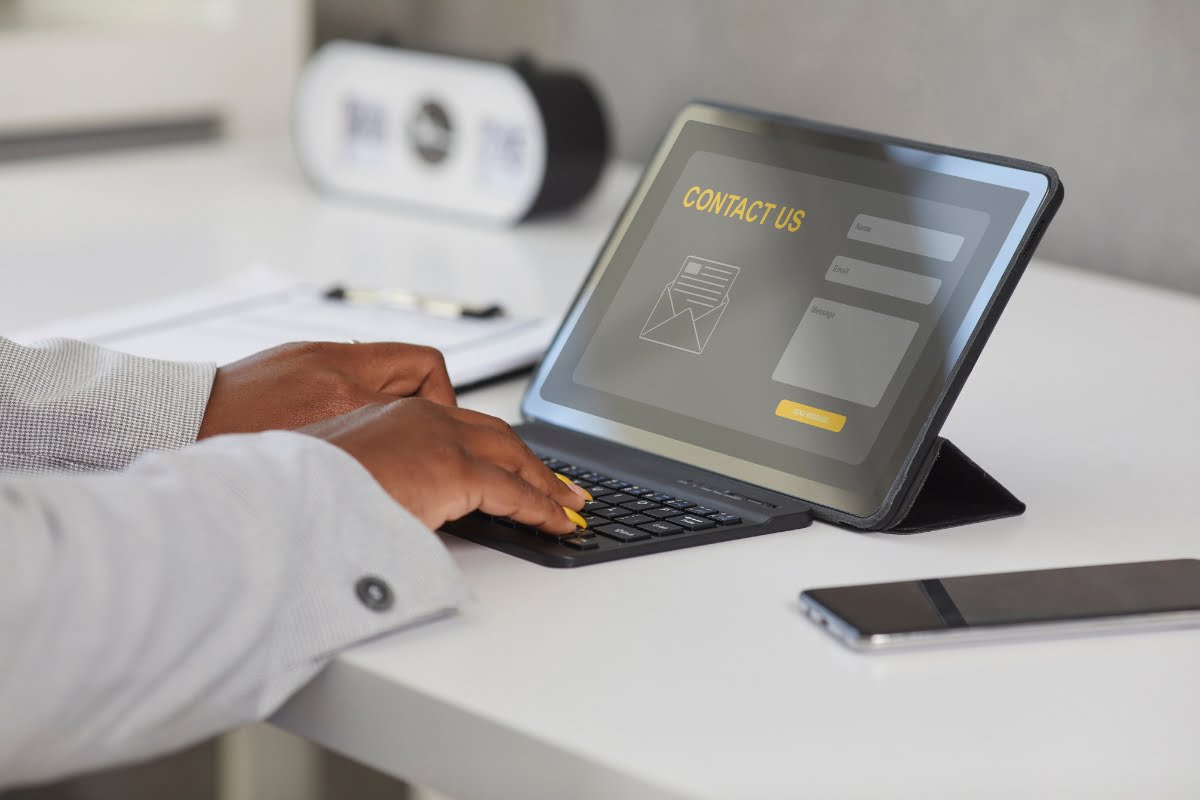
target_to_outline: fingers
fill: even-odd
[[[452,412],[453,416],[460,421],[470,424],[478,425],[500,431],[512,432],[512,428],[508,423],[494,416],[466,408],[455,408]]]
[[[360,378],[378,392],[395,397],[419,396],[445,406],[456,406],[455,394],[441,353],[434,348],[408,344],[380,342],[376,343],[338,345],[347,348],[347,361],[358,366]]]
[[[580,497],[585,501],[590,501],[594,499],[591,493],[577,484],[570,478],[560,473],[554,472],[554,477],[558,479],[567,486],[567,488]]]
[[[452,413],[460,420],[469,424],[487,428],[503,436],[507,442],[517,445],[520,451],[521,465],[537,474],[536,478],[523,473],[524,478],[535,485],[546,486],[546,492],[553,494],[560,491],[553,483],[545,482],[547,475],[556,477],[570,491],[583,501],[594,499],[589,493],[566,477],[553,472],[544,467],[540,460],[525,444],[507,423],[495,417],[468,409],[456,408]],[[576,509],[583,506],[560,492],[558,498],[566,498],[564,504]],[[512,471],[517,471],[519,462],[514,462],[508,467]]]
[[[570,518],[572,513],[577,514],[568,526],[557,528],[546,528],[535,521],[526,520],[519,516],[508,514],[519,521],[556,532],[571,532],[577,527],[587,527],[579,513],[583,508],[585,500],[590,498],[585,491],[567,479],[549,470],[508,424],[495,417],[467,409],[457,408],[446,412],[460,423],[462,432],[460,440],[471,456],[513,475],[525,486],[551,501],[555,509],[551,517],[557,525],[562,526],[560,515]]]
[[[488,515],[509,517],[520,523],[536,527],[548,532],[563,535],[574,533],[578,525],[569,518],[566,510],[543,492],[502,467],[478,460],[475,464],[473,477],[480,492],[478,506],[479,510]]]
[[[485,415],[477,415],[500,425],[484,424],[465,426],[467,433],[463,442],[471,454],[515,474],[528,484],[536,488],[562,506],[578,511],[583,508],[585,499],[589,499],[584,491],[568,480],[557,478],[525,444],[510,427],[500,421]],[[461,409],[456,412],[456,417],[461,415]]]
[[[542,464],[510,427],[497,419],[444,406],[425,399],[409,398],[362,408],[342,416],[306,427],[304,431],[328,440],[355,456],[394,498],[433,528],[475,510],[497,516],[504,516],[561,536],[586,525],[576,511],[583,508],[583,498]]]

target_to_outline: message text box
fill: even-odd
[[[919,327],[917,322],[814,297],[772,374],[773,380],[870,407],[878,405]]]

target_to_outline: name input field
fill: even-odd
[[[933,301],[942,284],[941,279],[838,255],[832,262],[825,276],[828,281],[913,302],[927,305]]]
[[[963,236],[862,214],[858,214],[851,226],[846,238],[867,243],[950,262],[955,260],[964,242]]]

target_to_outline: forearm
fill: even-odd
[[[464,584],[438,539],[390,499],[355,461],[332,446],[300,434],[270,433],[217,439],[180,452],[147,455],[122,474],[0,479],[0,639],[4,644],[0,686],[0,785],[23,783],[151,755],[266,715],[314,674],[332,653],[350,644],[449,611],[465,597]],[[356,594],[355,585],[367,575],[380,577],[395,597],[387,610],[371,610]]]
[[[25,347],[0,336],[0,472],[83,471],[122,469],[147,450],[179,448],[195,441],[215,374],[215,365],[181,363],[136,357],[71,340],[56,340]]]

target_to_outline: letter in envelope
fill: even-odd
[[[641,339],[696,354],[701,354],[729,304],[729,290],[740,271],[738,267],[689,256],[684,262],[676,278],[665,286],[640,334]]]

